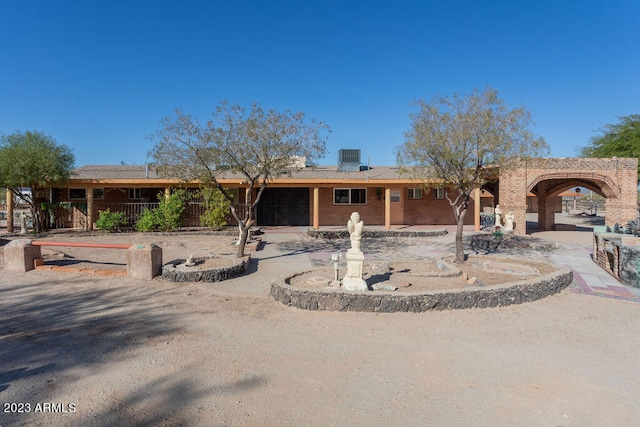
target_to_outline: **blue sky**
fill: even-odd
[[[3,0],[0,4],[0,133],[39,129],[74,150],[77,166],[92,164],[144,164],[152,144],[145,138],[159,128],[159,120],[179,107],[204,121],[222,99],[248,106],[254,100],[269,109],[301,111],[330,125],[327,156],[318,163],[335,165],[339,148],[361,148],[364,164],[394,165],[394,148],[403,142],[414,100],[494,87],[509,106],[526,106],[534,116],[536,133],[546,138],[554,157],[573,157],[603,125],[618,122],[618,117],[640,112],[640,4],[637,0],[435,1],[313,1],[127,1]]]

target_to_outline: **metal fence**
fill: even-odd
[[[160,204],[156,202],[118,203],[102,203],[95,203],[97,211],[96,220],[99,216],[99,211],[108,209],[112,212],[124,212],[126,216],[129,226],[133,227],[146,210],[157,208]],[[200,218],[205,212],[205,206],[198,202],[189,202],[186,206],[184,212],[185,220],[184,227],[201,227]],[[248,208],[246,204],[239,204],[234,207],[242,219]],[[230,213],[227,216],[228,225],[236,225],[238,224]]]
[[[127,220],[127,224],[131,227],[136,223],[146,210],[157,208],[160,204],[156,202],[139,202],[113,203],[99,202],[94,204],[98,214],[94,217],[96,221],[99,217],[100,211],[106,211],[107,209],[111,212],[123,212]]]

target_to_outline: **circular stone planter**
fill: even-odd
[[[473,287],[451,290],[435,290],[416,293],[400,293],[393,291],[378,291],[356,292],[344,291],[338,288],[307,289],[291,286],[291,280],[294,276],[287,278],[284,282],[271,284],[270,294],[275,300],[292,307],[310,310],[379,312],[423,312],[431,310],[442,310],[492,307],[523,303],[537,300],[558,292],[567,287],[573,280],[572,271],[565,267],[555,265],[556,271],[532,279],[516,281],[488,287]]]
[[[162,271],[162,277],[173,282],[217,282],[237,277],[245,273],[248,267],[250,256],[241,258],[231,257],[226,258],[206,257],[198,257],[194,258],[195,266],[185,266],[186,260],[182,259],[173,261],[164,265]]]

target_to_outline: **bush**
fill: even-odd
[[[163,193],[158,194],[159,203],[158,207],[150,210],[146,210],[137,221],[135,227],[137,231],[147,232],[152,231],[171,231],[182,226],[184,222],[183,214],[185,209],[186,193],[185,189],[180,189],[173,192],[167,199]]]
[[[209,227],[215,230],[220,230],[227,226],[227,214],[229,210],[230,201],[216,188],[204,188],[200,190],[199,195],[202,199],[202,205],[205,210],[204,214],[200,216],[200,223],[202,226]]]
[[[100,230],[108,232],[112,232],[121,231],[120,228],[128,223],[127,217],[126,217],[124,212],[112,212],[108,209],[104,211],[99,211],[99,218],[95,223],[95,227]]]
[[[146,209],[137,221],[136,220],[135,228],[137,231],[144,232],[156,231],[159,227],[159,221],[156,214],[156,209]]]

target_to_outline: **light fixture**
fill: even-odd
[[[377,187],[375,192],[377,200],[380,201],[382,200],[382,189],[379,187]]]

